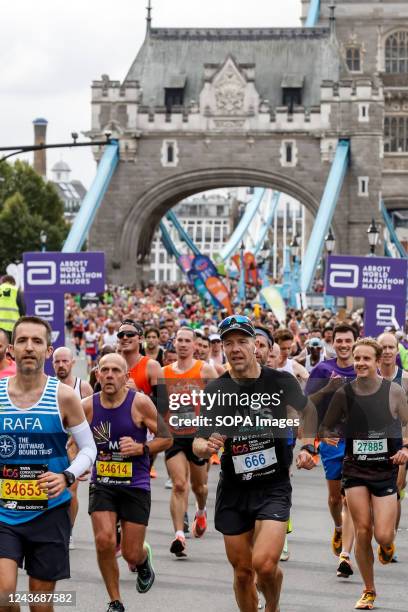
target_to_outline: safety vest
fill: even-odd
[[[13,330],[14,325],[20,316],[17,301],[17,297],[18,291],[17,287],[8,283],[4,283],[0,285],[0,328],[10,332]]]

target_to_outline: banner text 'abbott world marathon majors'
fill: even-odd
[[[407,272],[408,260],[402,259],[371,257],[329,256],[326,274],[326,291],[329,295],[351,297],[365,297],[365,334],[375,336],[384,331],[385,327],[403,327],[405,320],[407,289]]]

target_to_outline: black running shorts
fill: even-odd
[[[259,482],[258,486],[241,486],[237,484],[226,483],[221,475],[217,490],[215,508],[215,528],[225,535],[238,535],[253,530],[256,520],[272,520],[282,522],[288,522],[290,514],[292,489],[290,480],[281,481],[276,483]]]
[[[385,480],[372,481],[355,477],[343,477],[342,484],[342,488],[346,491],[351,488],[362,486],[367,488],[372,495],[378,497],[383,497],[391,495],[398,494],[397,480],[397,476],[393,476]]]
[[[207,459],[202,459],[196,456],[193,452],[193,438],[174,438],[173,446],[165,451],[165,457],[166,461],[170,459],[182,451],[184,453],[188,461],[198,466],[202,466],[207,463]]]
[[[10,525],[0,521],[0,557],[15,560],[19,567],[24,567],[28,575],[34,579],[51,582],[70,578],[69,549],[69,539],[71,531],[71,524],[69,508],[70,504],[65,503],[52,509],[46,511],[36,518],[27,522],[16,525]]]
[[[88,514],[99,511],[107,511],[116,513],[118,520],[126,521],[147,526],[149,521],[151,502],[151,497],[150,492],[143,489],[116,485],[107,485],[96,483],[98,484],[90,484],[89,493],[89,501]]]

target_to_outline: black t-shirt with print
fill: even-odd
[[[224,482],[251,484],[287,480],[289,476],[289,468],[293,458],[293,447],[294,421],[298,416],[289,406],[300,412],[305,408],[307,401],[296,378],[290,374],[262,366],[259,378],[235,381],[228,371],[217,379],[210,382],[205,389],[205,394],[216,398],[211,410],[202,407],[201,416],[210,418],[210,424],[201,425],[196,436],[208,438],[214,432],[227,436],[221,460],[222,478]],[[244,422],[233,425],[235,417],[242,417]]]

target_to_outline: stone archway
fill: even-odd
[[[319,201],[308,189],[285,176],[254,169],[242,168],[222,168],[218,169],[202,169],[177,175],[159,182],[140,197],[130,210],[123,223],[120,241],[120,262],[122,274],[126,274],[126,262],[137,262],[138,267],[149,252],[154,232],[160,220],[169,209],[186,197],[207,190],[227,187],[254,186],[269,188],[278,190],[299,200],[314,217],[318,209]]]

